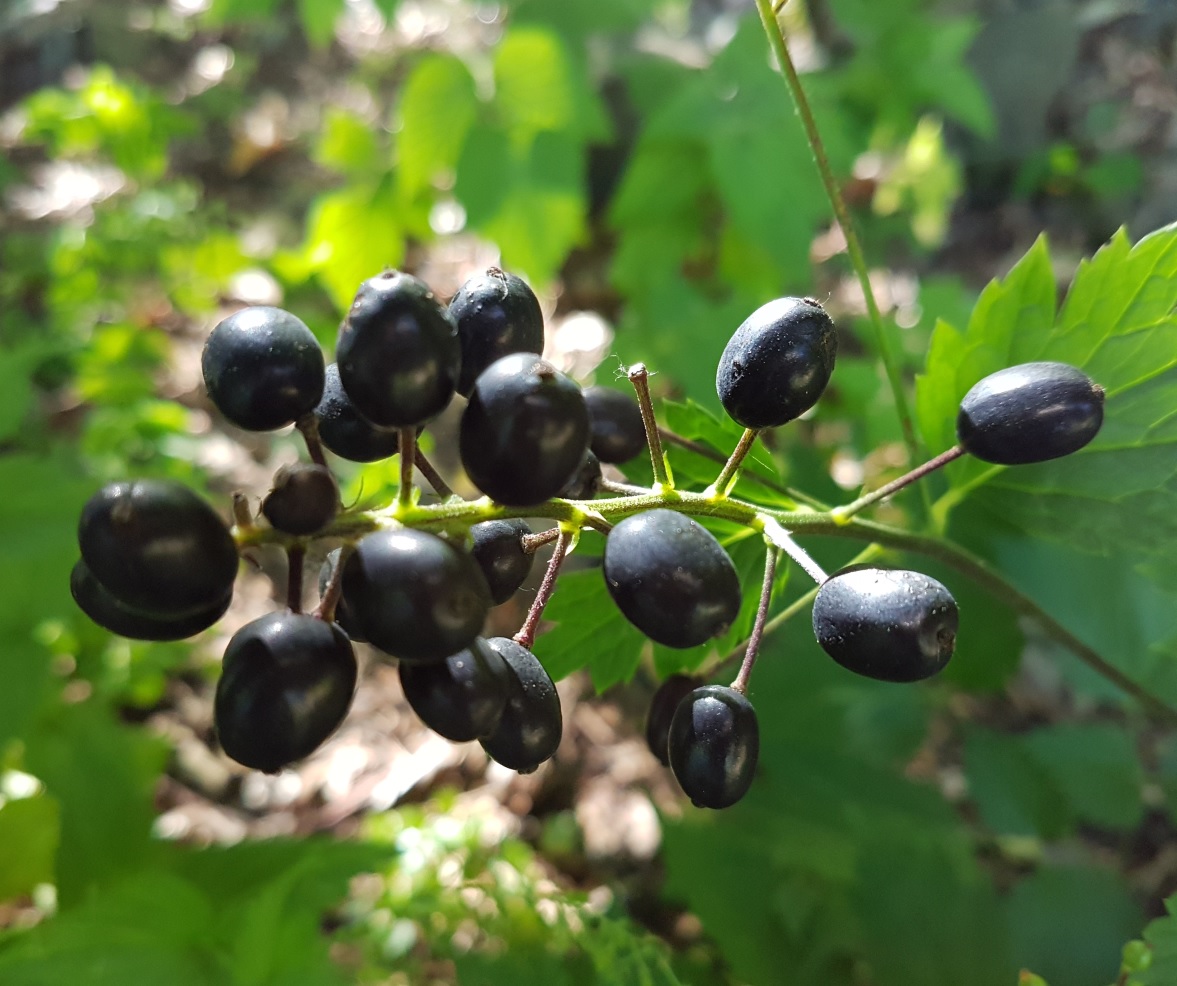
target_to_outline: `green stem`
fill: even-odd
[[[759,429],[746,428],[731,455],[725,463],[718,477],[712,485],[706,492],[722,497],[727,497],[735,483],[739,469],[759,434]]]
[[[791,535],[810,534],[862,540],[935,558],[968,578],[1015,611],[1036,621],[1048,636],[1072,652],[1081,661],[1142,704],[1161,721],[1177,724],[1177,711],[1150,694],[1067,629],[981,559],[950,542],[855,517],[850,518],[809,510],[776,510],[738,500],[664,488],[639,495],[585,501],[551,500],[542,504],[520,508],[504,507],[485,498],[477,501],[451,501],[371,512],[345,512],[317,536],[353,542],[367,533],[384,528],[405,527],[462,531],[481,521],[522,517],[551,519],[575,531],[587,527],[606,533],[620,519],[654,508],[671,509],[689,516],[723,519],[769,534],[773,522]],[[286,547],[300,540],[269,528],[233,531],[239,550],[267,543]]]
[[[756,0],[763,27],[776,54],[816,162],[822,183],[846,242],[848,255],[859,281],[880,354],[891,388],[911,461],[918,461],[921,457],[900,373],[875,299],[862,249],[829,161],[809,103],[790,55],[786,39],[770,0]]]
[[[416,427],[409,427],[399,428],[399,443],[400,457],[399,484],[396,501],[394,506],[398,514],[413,506],[413,496],[414,484],[413,480],[417,449],[417,440]]]

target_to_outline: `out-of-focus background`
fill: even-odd
[[[761,778],[745,804],[722,814],[694,811],[644,745],[643,719],[666,657],[611,660],[615,637],[585,634],[580,658],[560,654],[565,735],[556,760],[525,778],[490,764],[477,744],[453,745],[425,731],[403,701],[394,667],[365,651],[358,698],[342,729],[308,760],[273,777],[241,769],[216,749],[210,708],[221,652],[234,629],[278,605],[281,557],[257,552],[222,623],[190,643],[132,643],[99,630],[72,607],[67,586],[80,504],[103,482],[134,476],[178,477],[225,506],[233,489],[262,495],[276,469],[300,455],[296,435],[241,433],[219,418],[204,396],[198,357],[211,326],[242,304],[280,304],[307,322],[328,351],[358,283],[388,266],[410,270],[448,299],[467,276],[494,263],[528,278],[545,306],[548,355],[580,381],[618,385],[618,367],[644,359],[671,427],[724,453],[740,430],[715,420],[714,366],[732,329],[763,301],[789,292],[821,298],[841,328],[838,371],[816,414],[773,435],[774,475],[832,503],[901,473],[908,457],[856,280],[754,6],[746,0],[0,0],[0,984],[157,984],[846,984],[850,986],[997,986],[1030,969],[1056,986],[1129,982],[1120,960],[1177,886],[1177,746],[1138,717],[1135,706],[976,589],[960,588],[968,641],[944,683],[907,690],[848,680],[819,660],[803,615],[768,645],[754,693],[765,735]],[[875,290],[907,381],[921,371],[937,319],[963,328],[980,291],[1046,233],[1060,284],[1122,225],[1133,240],[1177,218],[1177,3],[1159,0],[789,0],[781,15],[831,161],[865,244]],[[1173,594],[1136,584],[1129,558],[1113,578],[1065,545],[1040,550],[1028,541],[1009,556],[1040,578],[1059,618],[1089,616],[1112,655],[1173,654]],[[396,462],[361,467],[333,459],[347,499],[394,488]],[[465,491],[451,443],[460,400],[422,438],[431,458]],[[511,634],[527,609],[528,592],[492,613],[493,630]],[[684,457],[682,476],[705,484],[711,463]],[[555,617],[575,620],[578,601],[566,595]],[[1172,673],[1158,663],[1151,678],[1174,691]]]

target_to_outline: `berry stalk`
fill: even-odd
[[[413,492],[414,488],[413,473],[417,451],[417,442],[416,427],[401,427],[399,431],[400,465],[399,485],[395,507],[399,511],[413,506]]]
[[[549,564],[523,625],[513,638],[515,642],[530,650],[543,612],[555,589],[558,574],[564,559],[574,545],[574,534],[560,528]]]
[[[637,363],[630,367],[627,375],[635,390],[644,424],[654,478],[655,486],[671,490],[674,485],[672,475],[662,447],[658,427],[648,383],[648,370],[643,363]]]
[[[834,508],[831,512],[835,519],[847,519],[869,506],[889,496],[937,470],[965,454],[965,449],[957,445],[911,470],[906,474],[863,496],[848,504]]]
[[[317,465],[327,466],[323,445],[319,435],[318,420],[314,413],[309,413],[300,417],[295,423],[296,428],[303,436],[311,461]]]
[[[761,594],[753,627],[745,649],[744,656],[739,673],[731,686],[733,690],[746,694],[752,670],[758,655],[760,644],[766,630],[768,609],[770,605],[779,553],[779,549],[770,545],[766,554],[766,562]]]
[[[740,467],[759,434],[760,429],[746,428],[731,455],[724,465],[719,475],[711,486],[704,492],[720,497],[726,498],[735,484]]]

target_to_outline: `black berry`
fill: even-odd
[[[238,566],[236,547],[225,523],[204,500],[178,481],[145,479],[108,484],[91,497],[81,513],[77,538],[85,565],[106,591],[126,607],[159,616],[183,616],[206,612],[220,603],[232,589]]]
[[[957,604],[947,589],[939,582],[919,572],[865,568],[838,573],[821,585],[814,603],[812,616],[815,635],[820,645],[836,662],[851,671],[874,679],[896,682],[909,682],[924,679],[942,670],[953,654],[959,619]]]
[[[1068,455],[1087,445],[1099,431],[1102,423],[1105,392],[1076,367],[1057,362],[1033,362],[1006,368],[982,379],[962,399],[957,420],[958,442],[973,456],[988,462],[1009,465],[1033,463]]]
[[[641,454],[646,449],[646,434],[641,412],[636,400],[632,395],[606,387],[595,386],[584,389],[584,395],[590,418],[591,428],[590,448],[601,462],[615,464],[623,463]]]
[[[739,326],[724,349],[717,371],[716,384],[719,397],[727,413],[738,423],[748,428],[776,427],[795,419],[815,404],[824,390],[833,371],[837,348],[837,334],[833,323],[823,308],[813,300],[788,297],[772,301],[758,309]]]
[[[409,529],[376,532],[362,539],[344,565],[343,594],[352,617],[370,644],[402,660],[439,662],[472,644],[486,617],[491,601],[485,578],[471,556],[431,533]]]
[[[228,643],[214,701],[216,730],[222,747],[231,758],[248,767],[272,773],[310,754],[340,725],[350,706],[356,683],[357,667],[352,647],[345,634],[337,626],[306,615],[285,612],[266,615],[242,627]]]
[[[507,701],[494,733],[480,741],[487,754],[499,764],[522,773],[529,773],[554,755],[559,745],[562,731],[562,714],[559,699],[552,680],[536,657],[520,644],[509,638],[498,637],[487,640],[487,646],[503,658],[510,673],[510,684]]]
[[[521,520],[488,521],[473,525],[470,530],[473,542],[472,554],[483,573],[490,591],[492,601],[496,606],[510,599],[519,588],[530,572],[535,554],[523,551],[522,538],[531,533],[527,523]]]
[[[470,646],[439,663],[426,665],[399,663],[399,673],[403,691],[410,705],[425,725],[450,741],[463,742],[490,736],[496,728],[506,704],[514,675],[508,668],[502,656],[481,638],[477,638]]]
[[[228,420],[242,428],[254,431],[269,431],[288,425],[314,409],[322,394],[324,383],[324,361],[322,352],[315,337],[303,322],[290,313],[278,308],[259,306],[240,310],[219,323],[208,338],[202,354],[202,371],[208,395],[214,404]]]
[[[336,362],[326,366],[325,384],[322,397],[315,410],[320,438],[325,446],[335,454],[350,461],[363,462],[376,461],[390,457],[398,452],[398,429],[377,426],[362,416],[343,388]]]
[[[670,766],[681,787],[696,806],[715,809],[726,808],[740,800],[752,784],[759,753],[759,729],[755,711],[745,696],[729,687],[714,685],[705,685],[696,689],[680,701],[673,716],[668,742]]]
[[[664,680],[652,698],[646,724],[646,738],[649,749],[664,766],[669,766],[669,756],[668,745],[671,723],[678,704],[701,683],[696,679],[685,675],[675,674]]]
[[[297,463],[280,468],[275,476],[273,487],[262,502],[261,511],[275,529],[291,535],[302,536],[313,534],[328,526],[339,509],[339,491],[335,479],[326,467],[309,463]]]
[[[585,449],[582,455],[581,463],[571,478],[559,492],[558,496],[568,499],[594,499],[600,490],[603,476],[599,459],[590,449]]]
[[[713,535],[690,518],[669,509],[654,509],[631,516],[619,522],[607,536],[603,562],[604,579],[613,599],[625,617],[652,640],[667,646],[681,648],[693,647],[726,632],[737,614],[742,600],[738,577],[730,558]]]
[[[461,420],[459,444],[461,460],[473,484],[493,500],[511,506],[533,506],[557,495],[578,469],[589,438],[588,412],[579,386],[549,363],[534,354],[522,353],[503,357],[481,374],[475,383]]]
[[[361,416],[382,427],[404,427],[422,424],[445,408],[454,394],[460,363],[460,350],[456,324],[425,283],[399,271],[387,271],[362,283],[339,333],[336,354],[341,384]]]
[[[180,640],[194,635],[214,625],[226,612],[232,598],[232,588],[228,591],[222,600],[192,614],[178,617],[153,615],[128,608],[103,588],[80,559],[71,571],[70,588],[74,601],[93,622],[113,633],[132,639],[158,641]]]
[[[496,268],[489,268],[485,272],[472,276],[461,287],[450,303],[449,312],[457,323],[461,348],[461,369],[457,389],[463,396],[467,396],[479,375],[494,362],[506,355],[523,352],[541,354],[544,347],[544,331],[543,318],[538,300],[527,284],[520,278]]]

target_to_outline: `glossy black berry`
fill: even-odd
[[[664,766],[669,766],[669,756],[668,745],[671,723],[678,704],[700,684],[699,680],[686,675],[674,674],[663,681],[652,698],[646,722],[646,738],[649,749]]]
[[[337,626],[306,615],[282,612],[266,615],[242,627],[228,643],[214,701],[215,725],[220,742],[227,755],[246,766],[271,773],[312,753],[340,725],[351,704],[358,670],[351,643]]]
[[[602,475],[601,464],[597,456],[589,449],[585,449],[582,455],[581,463],[571,478],[559,492],[558,496],[567,499],[594,499],[600,490],[602,481]]]
[[[180,616],[205,612],[220,603],[231,590],[239,566],[235,544],[225,523],[204,500],[181,483],[168,480],[143,479],[108,484],[91,497],[83,509],[79,524],[78,539],[83,561],[102,587],[126,607],[155,615]]]
[[[941,583],[923,574],[910,571],[861,568],[837,574],[823,583],[816,597],[812,615],[814,631],[819,644],[838,664],[865,677],[894,682],[909,682],[924,679],[942,670],[953,654],[959,621],[956,601]]]
[[[273,487],[262,502],[261,511],[275,529],[296,536],[311,535],[328,526],[337,514],[340,505],[338,486],[330,471],[324,466],[302,462],[282,467],[275,475]]]
[[[151,615],[128,608],[103,588],[80,559],[71,571],[70,584],[71,593],[76,604],[93,622],[115,634],[132,639],[158,641],[180,640],[194,635],[214,625],[226,612],[232,598],[232,588],[223,599],[196,613],[179,617]]]
[[[634,396],[611,388],[595,386],[584,389],[584,395],[590,416],[591,434],[590,447],[601,462],[616,464],[623,463],[641,454],[646,448],[646,435],[640,409]]]
[[[498,725],[493,733],[480,741],[487,754],[499,764],[522,773],[530,773],[555,754],[560,742],[562,730],[562,713],[558,696],[551,678],[536,657],[513,639],[497,637],[487,640],[487,646],[503,658],[510,672],[510,684],[508,698]]]
[[[344,565],[343,595],[352,616],[369,643],[391,655],[407,661],[439,662],[469,646],[480,632],[492,601],[484,576],[471,556],[431,533],[409,529],[375,532],[362,539]]]
[[[811,299],[787,297],[772,301],[758,309],[739,326],[725,348],[718,367],[716,381],[718,395],[729,416],[746,428],[762,428],[782,425],[796,418],[814,405],[826,387],[834,367],[837,348],[837,334],[833,323],[823,308]]]
[[[449,311],[457,323],[461,347],[461,371],[457,388],[463,396],[468,396],[477,377],[494,362],[511,353],[542,354],[544,346],[544,324],[539,302],[529,286],[520,278],[496,268],[489,268],[485,272],[472,276],[461,287],[450,303]]]
[[[729,557],[713,535],[690,518],[669,509],[653,509],[620,521],[607,536],[603,562],[604,579],[613,599],[625,617],[652,640],[667,646],[681,648],[694,647],[726,632],[737,615],[742,600],[737,573]]]
[[[475,383],[460,423],[459,447],[461,460],[470,478],[477,488],[495,501],[512,506],[533,506],[557,495],[579,469],[589,436],[588,413],[580,387],[548,362],[533,354],[523,353],[503,357],[481,374]]]
[[[321,397],[324,385],[324,357],[317,341],[305,324],[289,312],[274,307],[258,306],[240,310],[218,323],[206,342],[202,356],[202,370],[207,392],[213,403],[228,420],[242,428],[254,431],[269,431],[288,425],[314,409]]]
[[[336,363],[327,365],[323,395],[315,410],[320,438],[324,446],[340,457],[357,462],[373,462],[390,457],[398,452],[398,429],[377,426],[361,415],[343,388]]]
[[[1055,362],[1032,362],[1003,369],[979,381],[963,398],[957,420],[958,442],[973,456],[988,462],[1009,465],[1033,463],[1068,455],[1082,448],[1096,436],[1102,424],[1105,392],[1080,370],[1067,364]]]
[[[497,650],[489,648],[483,638],[476,638],[470,647],[446,658],[443,662],[426,665],[399,663],[399,674],[404,694],[410,705],[425,725],[450,741],[463,742],[490,736],[497,727],[508,698],[514,676]]]
[[[522,538],[532,532],[523,520],[512,519],[484,522],[473,525],[470,530],[473,542],[472,554],[483,573],[490,591],[492,602],[496,605],[505,602],[513,596],[531,571],[534,555],[523,550]]]
[[[353,642],[367,642],[350,611],[344,598],[340,595],[335,608],[334,620]],[[318,591],[321,599],[326,593],[341,554],[341,549],[337,548],[329,552],[320,569],[318,580]]]
[[[452,399],[459,373],[460,349],[456,323],[424,282],[398,271],[387,271],[362,283],[338,335],[336,358],[342,386],[360,414],[378,426],[403,427],[421,424],[440,413]]]
[[[715,809],[726,808],[740,800],[752,784],[759,753],[759,733],[757,717],[751,704],[744,695],[726,686],[706,685],[696,689],[680,701],[673,716],[668,743],[670,766],[682,789],[696,806]]]

